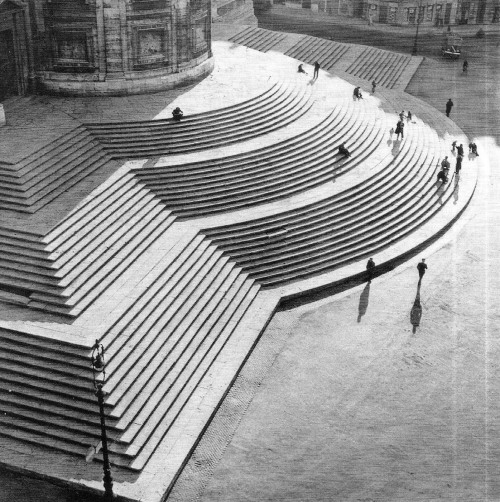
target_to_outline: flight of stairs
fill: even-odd
[[[224,146],[256,137],[284,127],[300,118],[312,106],[309,89],[297,89],[281,83],[275,83],[258,96],[232,106],[200,114],[188,115],[186,109],[184,118],[179,122],[168,119],[153,120],[140,122],[87,124],[87,128],[113,158],[143,158],[173,154],[182,154]]]
[[[156,266],[163,272],[150,278],[134,302],[129,305],[100,338],[106,349],[106,408],[112,465],[138,470],[143,467],[192,397],[207,390],[198,385],[214,365],[228,341],[241,326],[241,321],[256,299],[260,287],[201,235],[187,240],[166,254]],[[99,416],[93,389],[89,350],[0,328],[0,382],[0,436],[45,446],[51,449],[84,457],[91,446],[96,446],[100,438]]]
[[[331,69],[345,57],[349,50],[349,45],[310,36],[305,36],[284,53],[288,56],[312,65],[316,62],[320,63],[321,68],[327,71]]]
[[[4,165],[0,166],[0,209],[7,209],[29,213],[34,213],[85,178],[111,161],[110,157],[84,126],[79,126],[18,163],[11,166]]]
[[[448,184],[440,191],[436,182],[436,176],[443,151],[443,146],[435,131],[417,119],[415,124],[411,124],[411,132],[394,153],[394,159],[374,176],[368,178],[363,182],[327,199],[279,214],[239,224],[207,229],[203,232],[264,287],[274,287],[315,276],[361,259],[391,245],[416,229],[441,209],[453,192],[453,182]]]
[[[159,200],[132,175],[128,173],[114,175],[96,190],[83,203],[64,218],[46,236],[33,236],[27,233],[15,232],[7,228],[0,228],[0,244],[5,257],[0,263],[0,283],[3,289],[22,290],[29,299],[28,306],[60,314],[75,316],[82,312],[97,297],[167,229],[175,219]]]
[[[359,78],[371,81],[375,80],[378,86],[382,86],[388,88],[395,88],[406,67],[410,64],[412,57],[404,54],[396,53],[382,50],[377,48],[367,47],[361,54],[345,71],[350,74]]]
[[[238,33],[230,38],[229,41],[246,46],[252,49],[258,50],[262,52],[267,52],[288,36],[286,34],[254,27],[247,27],[247,28]]]
[[[380,146],[385,125],[385,115],[368,107],[364,101],[354,102],[349,99],[305,133],[291,138],[272,146],[218,160],[176,165],[141,167],[134,170],[137,177],[160,198],[165,205],[181,218],[187,218],[234,210],[265,203],[292,195],[331,181],[333,177],[344,175],[358,166]],[[353,155],[349,160],[338,153],[338,146],[343,142]]]

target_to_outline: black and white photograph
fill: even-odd
[[[500,0],[100,0],[0,0],[0,502],[500,502],[500,70]]]

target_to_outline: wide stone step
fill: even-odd
[[[227,341],[237,328],[238,324],[257,294],[259,287],[251,288],[247,295],[241,302],[239,307],[227,323],[225,328],[211,346],[202,361],[199,362],[195,373],[192,373],[190,379],[184,383],[184,387],[179,392],[174,403],[169,407],[167,413],[163,413],[163,419],[159,421],[155,420],[158,425],[153,434],[148,434],[147,443],[145,437],[137,436],[134,444],[129,452],[139,452],[130,467],[134,469],[142,468],[150,457],[154,452],[160,441],[168,431],[177,417],[178,417],[189,398],[193,394]],[[147,434],[147,429],[143,428],[143,432]],[[145,445],[139,450],[141,443]]]
[[[222,253],[209,246],[204,254],[204,260],[200,259],[194,270],[190,270],[188,276],[176,284],[167,297],[147,317],[130,341],[134,342],[133,351],[129,350],[127,357],[118,366],[115,358],[116,371],[110,366],[110,377],[107,382],[106,389],[110,394],[110,398],[108,402],[117,404],[131,384],[138,378],[144,378],[145,372],[138,373],[129,371],[131,366],[136,364],[138,357],[149,362],[149,354],[154,353],[156,345],[166,339],[171,330],[165,331],[167,326],[174,327],[183,320],[180,311],[185,315],[194,308],[206,289],[224,266],[228,258],[220,260]],[[133,396],[129,396],[126,400],[121,401],[120,407],[124,409],[130,402]],[[153,367],[146,369],[153,371]],[[115,412],[119,413],[115,407]]]
[[[155,276],[149,275],[149,280],[145,280],[143,293],[138,296],[130,307],[117,319],[103,336],[102,341],[107,346],[108,373],[112,373],[117,366],[121,366],[123,362],[120,358],[115,363],[113,359],[125,347],[130,350],[133,343],[129,337],[135,333],[142,322],[149,317],[163,297],[158,294],[166,295],[182,280],[186,279],[188,274],[205,252],[209,245],[201,235],[194,238],[186,239],[177,246],[173,248],[157,262],[156,269],[160,271]]]
[[[179,324],[166,341],[156,353],[150,364],[154,367],[154,372],[148,369],[149,377],[145,379],[138,379],[134,384],[135,388],[138,384],[141,390],[132,404],[125,409],[119,406],[113,410],[112,415],[119,418],[118,427],[127,427],[127,431],[121,439],[127,442],[129,438],[133,438],[140,428],[137,424],[143,424],[148,416],[155,410],[160,402],[171,389],[172,382],[179,378],[181,374],[191,375],[192,370],[187,363],[188,359],[194,357],[199,349],[196,344],[197,339],[202,339],[209,335],[211,331],[220,329],[217,324],[223,314],[234,299],[247,277],[246,274],[240,276],[240,269],[233,269],[234,263],[227,266],[219,282],[220,289],[214,289],[205,294],[213,296],[208,299],[202,298],[203,305],[198,307],[196,314],[190,312],[190,318]]]
[[[250,253],[261,245],[271,246],[270,236],[280,230],[285,230],[285,236],[304,226],[308,228],[325,220],[329,220],[333,211],[339,211],[343,208],[349,209],[358,205],[362,206],[369,203],[371,197],[379,198],[379,193],[384,195],[396,180],[393,173],[398,164],[405,166],[405,172],[411,170],[420,160],[425,158],[427,154],[421,143],[420,133],[416,137],[412,136],[412,141],[405,142],[403,148],[396,156],[392,156],[385,166],[373,176],[363,182],[343,191],[335,196],[297,210],[293,210],[260,220],[250,221],[245,224],[236,225],[228,228],[207,229],[203,232],[221,246],[234,257]]]
[[[128,130],[132,128],[139,129],[153,127],[162,127],[169,126],[179,130],[182,129],[188,129],[198,124],[205,124],[214,121],[220,120],[239,112],[257,106],[264,100],[273,95],[277,95],[286,88],[285,84],[281,82],[274,82],[269,87],[259,94],[251,97],[243,101],[230,106],[205,112],[187,115],[179,122],[169,119],[130,121],[90,123],[85,124],[88,129],[96,133],[101,133],[105,131],[111,131]]]

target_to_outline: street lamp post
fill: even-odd
[[[109,502],[113,501],[113,481],[111,476],[111,472],[109,459],[107,438],[104,408],[104,394],[103,387],[105,380],[105,371],[104,348],[97,339],[92,352],[93,381],[96,395],[98,400],[100,416],[101,436],[102,451],[104,464],[103,469],[104,474],[103,478],[104,490],[104,501]],[[103,378],[98,378],[99,373]]]
[[[422,1],[420,1],[418,5],[416,19],[417,19],[416,24],[416,31],[413,48],[412,51],[412,55],[416,55],[418,51],[418,38],[420,21],[420,17],[421,11]]]

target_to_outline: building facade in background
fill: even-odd
[[[416,25],[417,15],[420,10],[420,24],[434,26],[472,24],[485,24],[498,23],[500,19],[500,0],[455,0],[449,1],[441,0],[316,0],[273,0],[273,3],[280,3],[292,8],[303,8],[335,15],[343,15],[353,17],[364,18],[373,22],[398,25]]]
[[[500,0],[481,0],[477,1],[455,0],[449,2],[442,0],[402,0],[398,2],[383,0],[367,0],[363,9],[367,19],[372,18],[373,22],[401,25],[413,25],[419,19],[422,25],[438,26],[472,24],[483,24],[498,23],[500,18]]]

